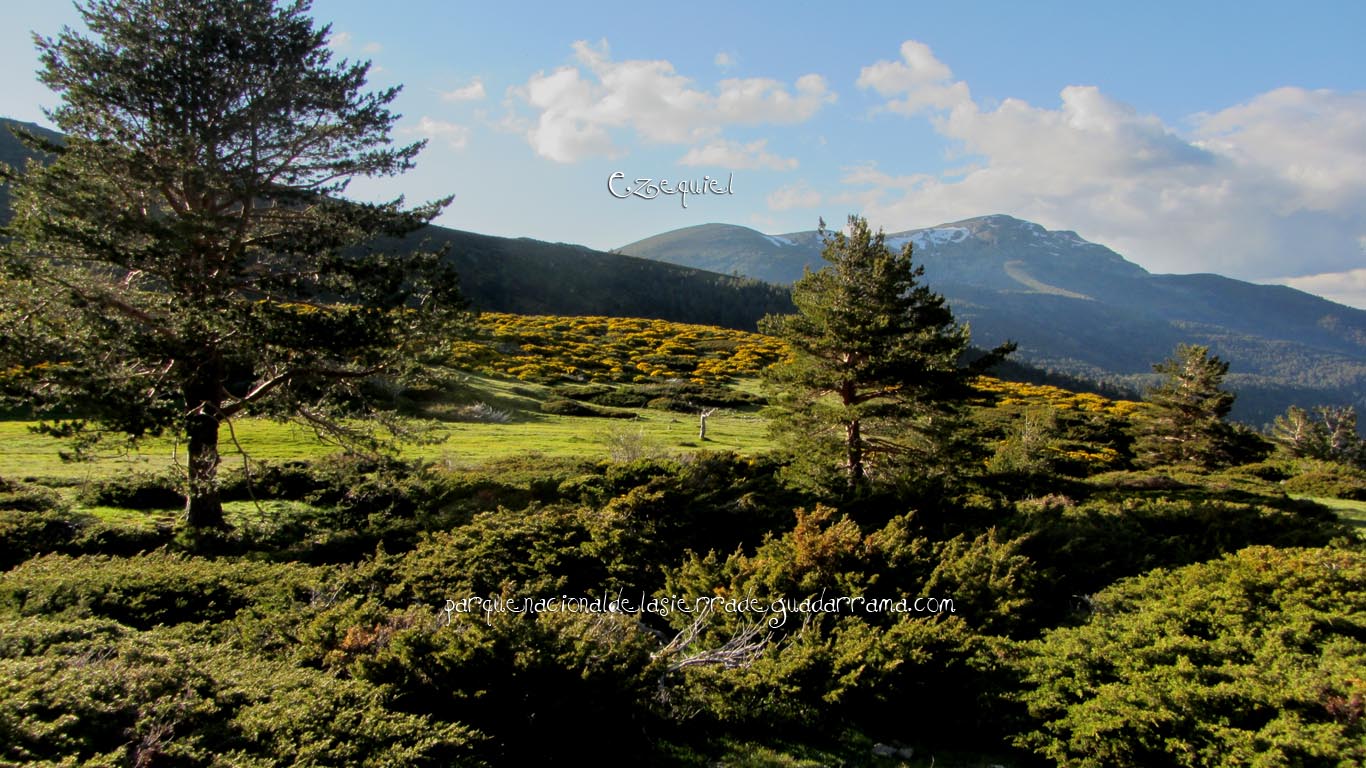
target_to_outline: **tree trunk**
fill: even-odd
[[[850,490],[854,490],[862,486],[865,478],[863,448],[861,440],[860,422],[857,418],[846,423],[847,459],[848,477]]]
[[[191,528],[227,528],[219,493],[217,471],[220,461],[218,446],[219,421],[215,413],[209,411],[207,404],[188,416],[187,432],[189,460],[186,512],[187,525]]]

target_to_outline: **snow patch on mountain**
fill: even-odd
[[[887,238],[885,242],[888,247],[897,250],[903,247],[907,242],[911,242],[915,248],[919,249],[951,243],[961,242],[969,237],[970,233],[968,229],[961,227],[941,227],[912,232]]]

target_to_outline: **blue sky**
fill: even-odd
[[[1359,35],[1366,26],[1366,3],[955,3],[886,2],[840,6],[811,3],[498,3],[314,0],[313,15],[332,26],[337,55],[371,60],[373,86],[402,83],[397,140],[430,139],[416,169],[399,179],[353,184],[356,197],[457,197],[439,223],[467,230],[613,248],[668,229],[716,221],[750,226],[771,234],[813,229],[819,216],[835,223],[856,212],[892,232],[991,213],[1008,213],[1101,242],[1155,272],[1215,272],[1263,282],[1281,281],[1366,308],[1366,64]],[[38,122],[55,98],[26,76],[38,67],[28,31],[52,34],[77,16],[68,3],[1,1],[0,62],[12,74],[0,95],[0,114]],[[607,179],[618,170],[630,179],[731,179],[733,194],[651,199],[615,199]]]

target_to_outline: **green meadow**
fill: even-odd
[[[508,413],[509,423],[426,422],[422,440],[397,444],[400,457],[438,463],[451,468],[470,468],[498,460],[531,455],[550,459],[611,459],[614,447],[627,443],[642,455],[669,455],[705,450],[752,454],[770,447],[765,424],[756,410],[719,410],[708,419],[707,440],[698,440],[698,417],[646,408],[627,409],[636,415],[631,420],[540,413],[535,396],[548,397],[556,389],[497,378],[470,376],[474,390],[482,396],[480,401],[496,403]],[[115,476],[132,471],[158,473],[184,465],[184,446],[167,437],[147,438],[130,448],[107,448],[90,461],[64,461],[61,454],[68,450],[64,442],[35,432],[36,421],[0,420],[0,476],[69,483]],[[220,446],[225,470],[241,465],[244,452],[251,460],[274,462],[312,459],[341,451],[336,444],[320,438],[312,429],[298,424],[255,418],[235,420],[232,429],[220,431]],[[754,381],[745,381],[736,389],[752,392],[758,388]]]

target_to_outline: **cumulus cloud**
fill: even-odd
[[[1366,268],[1358,268],[1342,272],[1321,274],[1282,279],[1274,281],[1301,290],[1321,296],[1335,302],[1366,310]]]
[[[1058,105],[1042,108],[1014,98],[988,109],[973,102],[968,88],[922,43],[907,41],[899,61],[880,61],[863,69],[857,84],[886,98],[884,109],[910,116],[923,115],[973,163],[942,175],[893,175],[872,167],[853,169],[845,175],[871,219],[896,230],[989,213],[1009,213],[1057,228],[1075,229],[1155,271],[1213,271],[1257,280],[1283,275],[1340,272],[1362,262],[1357,242],[1366,228],[1366,94],[1283,88],[1223,110],[1193,117],[1194,128],[1184,134],[1089,85],[1063,87]]]
[[[727,79],[706,91],[678,72],[668,60],[612,60],[605,40],[596,45],[580,40],[573,45],[576,64],[537,74],[512,92],[538,115],[524,134],[536,153],[559,162],[573,162],[588,156],[620,154],[612,133],[627,130],[646,142],[660,144],[697,144],[716,138],[726,124],[798,123],[805,120],[836,98],[820,75],[804,75],[791,86],[767,78]]]
[[[473,78],[468,84],[441,94],[441,100],[449,102],[475,101],[484,99],[487,95],[481,78]]]
[[[679,164],[687,166],[717,166],[734,169],[792,170],[798,166],[798,159],[782,157],[767,151],[767,140],[759,140],[746,144],[725,140],[716,140],[705,145],[691,149],[679,160]]]
[[[795,209],[811,209],[820,206],[823,201],[823,196],[804,181],[796,183],[780,187],[769,194],[766,198],[768,209],[772,211],[783,211]]]
[[[719,91],[715,103],[716,113],[723,121],[746,124],[769,123],[792,124],[803,122],[811,117],[824,105],[835,101],[835,95],[830,91],[824,78],[816,73],[800,76],[795,83],[795,93],[790,92],[782,82],[766,78],[726,79],[718,84]]]
[[[861,88],[874,90],[881,96],[892,97],[885,105],[890,111],[913,115],[930,108],[950,109],[970,101],[970,93],[966,83],[953,81],[950,68],[935,58],[930,48],[921,42],[911,40],[903,43],[900,49],[901,61],[882,60],[862,69],[856,84]]]
[[[452,148],[458,150],[462,150],[467,147],[470,136],[470,129],[466,126],[423,116],[416,125],[400,129],[403,134],[421,136],[436,141],[442,141]]]

